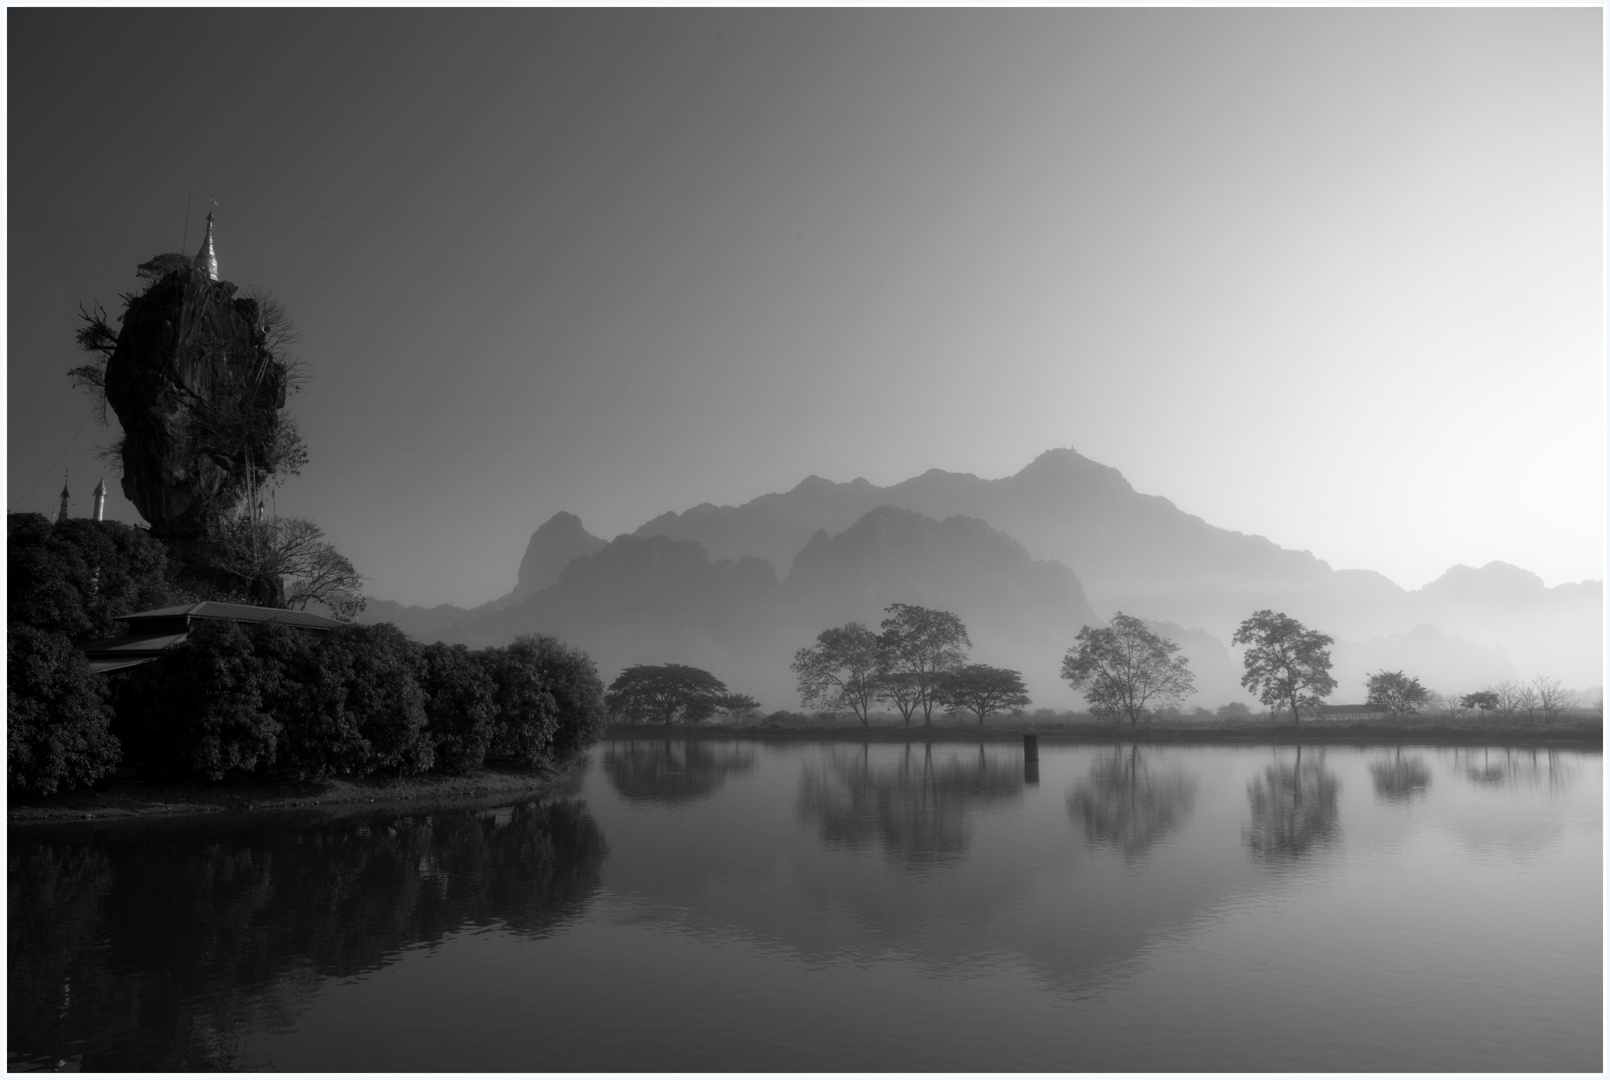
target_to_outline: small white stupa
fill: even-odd
[[[194,264],[205,272],[212,281],[218,281],[218,263],[214,249],[213,236],[214,209],[209,209],[206,221],[206,229],[205,236],[200,249],[194,259]],[[213,208],[217,205],[214,199]]]

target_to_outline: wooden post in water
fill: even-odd
[[[1038,738],[1036,733],[1025,733],[1023,737],[1024,757],[1024,779],[1026,784],[1037,786],[1039,781],[1038,756]]]

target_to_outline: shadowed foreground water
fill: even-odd
[[[1601,755],[1512,749],[1043,747],[1035,784],[1014,744],[772,744],[670,740],[613,741],[594,749],[581,799],[480,809],[386,812],[335,821],[195,821],[11,832],[8,854],[8,1049],[11,1068],[375,1070],[1599,1070],[1601,1066]]]

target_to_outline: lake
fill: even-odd
[[[578,796],[542,803],[376,810],[339,817],[230,817],[11,830],[8,851],[8,1063],[12,1068],[422,1070],[1600,1071],[1602,1064],[1602,755],[1593,751],[1503,748],[1042,745],[1036,770],[1015,742],[771,742],[670,739],[603,742],[592,750]]]

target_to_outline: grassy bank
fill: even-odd
[[[948,723],[929,726],[849,725],[822,721],[792,724],[736,725],[615,725],[605,730],[605,739],[732,738],[767,740],[831,740],[893,742],[920,741],[1017,741],[1030,732],[1046,743],[1098,743],[1131,742],[1189,744],[1282,745],[1304,743],[1382,744],[1398,742],[1439,745],[1567,745],[1588,748],[1602,748],[1602,723],[1521,726],[1303,722],[1300,726],[1284,723],[1252,722],[1233,724],[1216,723],[1156,722],[1134,725],[1005,719],[984,725]]]
[[[533,771],[489,768],[463,777],[442,776],[345,778],[311,781],[246,778],[216,783],[183,783],[148,777],[136,770],[124,769],[92,789],[78,789],[54,796],[28,799],[9,798],[7,812],[8,826],[78,822],[102,824],[128,820],[151,820],[213,814],[262,814],[330,818],[380,805],[415,807],[509,801],[536,795],[567,796],[578,792],[583,758],[566,767]]]

